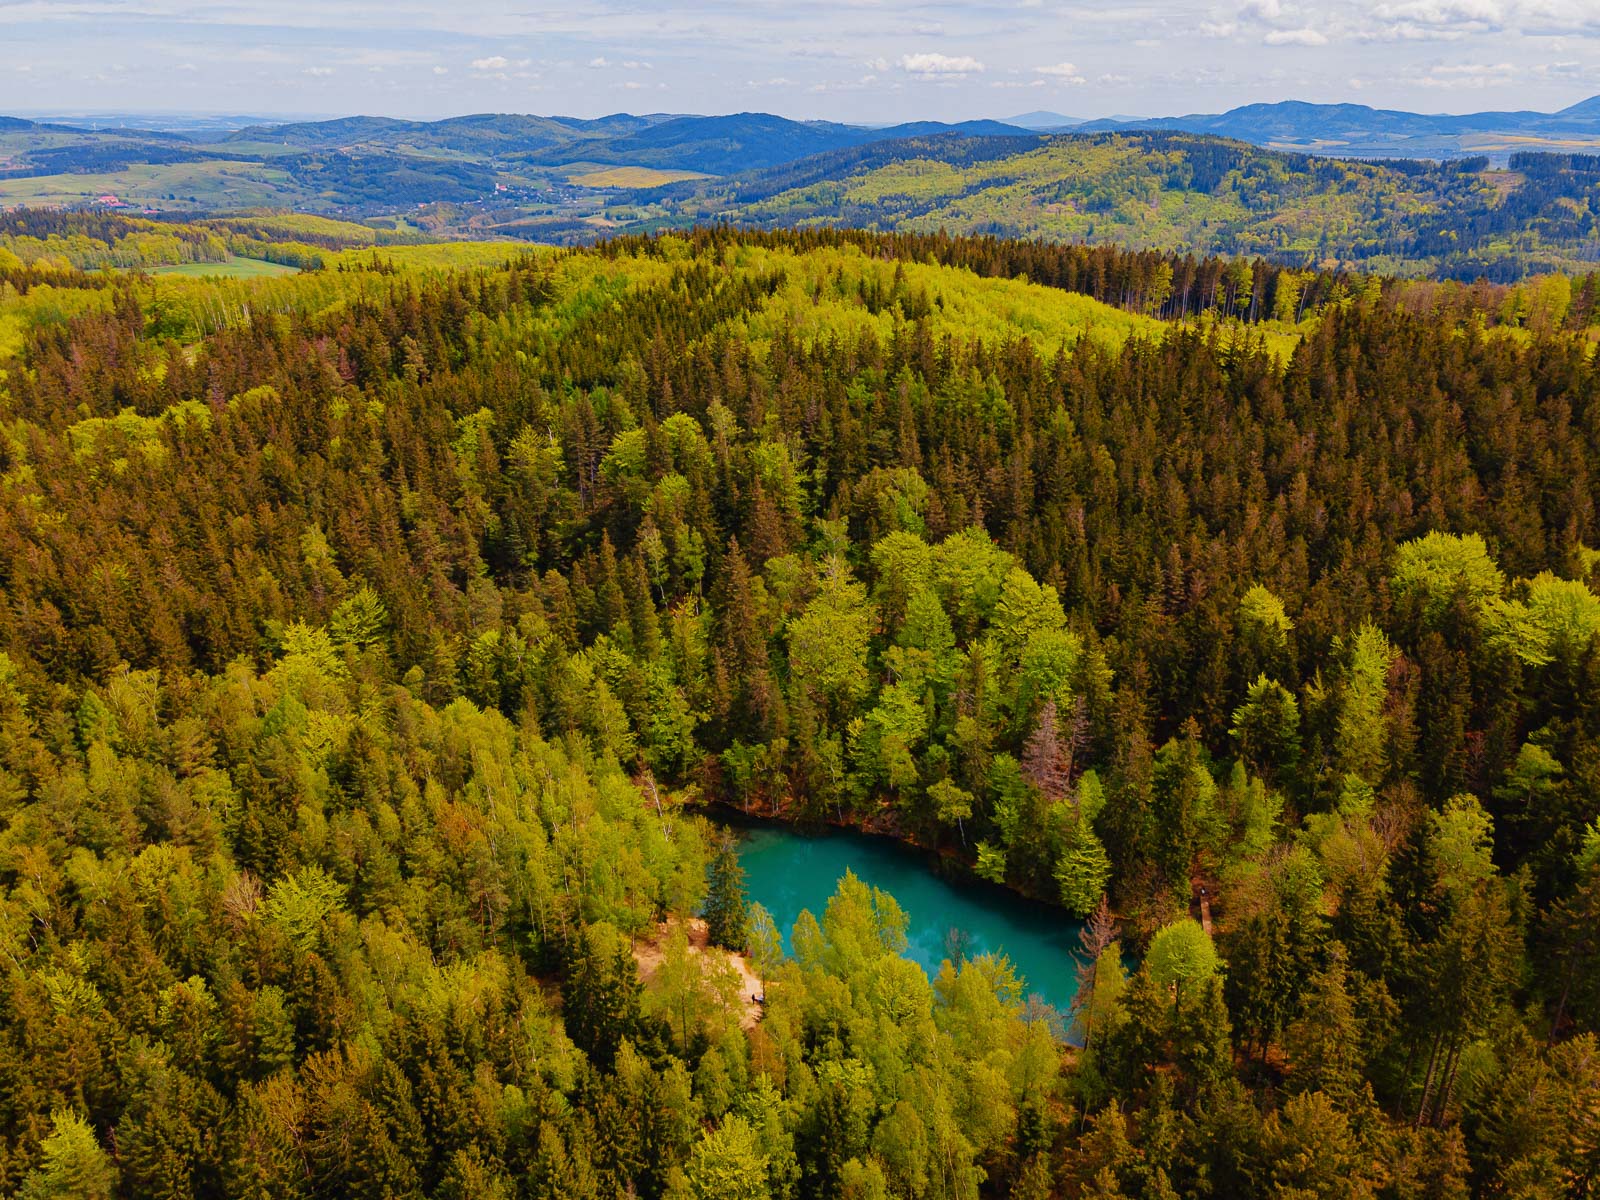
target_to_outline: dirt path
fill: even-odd
[[[741,1007],[740,1026],[746,1030],[752,1029],[761,1019],[762,1007],[753,999],[764,991],[761,982],[752,969],[747,956],[710,946],[707,925],[703,919],[695,918],[689,921],[687,927],[690,951],[697,955],[723,955],[739,976]],[[635,941],[633,952],[642,979],[648,985],[660,968],[664,958],[665,943],[673,922],[666,922],[659,925],[656,934],[650,941]]]

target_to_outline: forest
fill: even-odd
[[[574,249],[383,244],[305,220],[173,232],[195,257],[233,236],[288,243],[307,269],[279,279],[217,280],[105,270],[142,223],[43,216],[1,230],[0,402],[0,1193],[22,1197],[797,1198],[1584,1198],[1600,1189],[1600,295],[1595,278],[1457,285],[1140,251],[929,235],[705,229]],[[906,915],[892,896],[846,875],[827,905],[782,933],[745,892],[722,815],[739,810],[807,829],[841,824],[899,838],[945,869],[1039,898],[1083,925],[1078,1003],[1067,1013],[1033,1003],[1004,955],[953,955],[932,978],[904,957]],[[760,975],[766,1004],[748,1020],[737,976],[685,934],[692,916]],[[647,981],[635,956],[651,940],[662,956]]]
[[[1375,273],[1509,281],[1554,270],[1587,271],[1600,255],[1600,158],[1583,154],[1518,153],[1499,171],[1484,156],[1444,160],[1335,158],[1265,149],[1213,136],[1152,130],[1082,134],[1035,139],[946,135],[905,139],[840,150],[731,177],[665,188],[638,214],[647,226],[724,219],[765,229],[823,224],[891,231],[1030,238],[1210,255],[1264,256],[1301,269],[1344,265]]]

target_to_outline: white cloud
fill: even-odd
[[[1034,68],[1034,73],[1038,75],[1048,77],[1060,83],[1078,85],[1083,84],[1085,79],[1075,64],[1067,61],[1052,65]]]
[[[317,78],[323,78],[330,77],[336,73],[333,68],[324,66],[313,66],[304,68],[303,74]]]
[[[985,64],[971,56],[949,56],[938,53],[905,54],[900,60],[901,68],[914,75],[925,78],[958,77],[982,72],[986,70]]]
[[[1275,46],[1288,45],[1315,47],[1328,45],[1328,37],[1313,28],[1297,28],[1299,29],[1273,30],[1267,33],[1263,39],[1266,44]]]
[[[1417,81],[1421,86],[1449,90],[1481,89],[1493,86],[1503,86],[1511,83],[1517,71],[1511,63],[1484,64],[1479,62],[1435,66]]]
[[[1401,0],[1376,5],[1371,12],[1378,24],[1359,23],[1359,36],[1365,40],[1398,42],[1431,40],[1454,41],[1470,36],[1502,29],[1514,15],[1506,0]]]
[[[807,89],[811,94],[826,94],[863,91],[879,83],[879,77],[875,74],[866,74],[855,80],[834,80],[818,82]],[[899,83],[888,83],[887,87],[889,91],[900,90]]]
[[[630,78],[668,83],[674,111],[723,111],[745,80],[787,79],[756,96],[786,115],[866,121],[927,115],[953,120],[987,110],[997,81],[1079,96],[1085,117],[1133,103],[1141,113],[1211,111],[1250,101],[1354,96],[1389,108],[1560,108],[1600,89],[1600,0],[1136,0],[1114,6],[1091,0],[702,0],[389,0],[0,0],[0,41],[8,52],[0,71],[13,107],[44,104],[160,105],[163,84],[180,79],[196,108],[273,107],[288,79],[300,79],[307,109],[425,115],[499,104],[529,73],[541,69],[566,110],[590,114],[615,106],[614,82]],[[70,85],[120,58],[136,64],[119,90],[76,94]],[[1211,56],[1209,75],[1179,69],[1208,38],[1245,52]],[[1429,72],[1434,62],[1496,64],[1514,62],[1517,72]],[[1116,106],[1092,93],[1102,74],[1121,77]],[[376,55],[415,55],[381,75],[368,74]],[[1050,74],[1037,67],[1071,58],[1077,73]],[[335,72],[323,78],[301,74],[309,62]],[[177,73],[188,62],[209,64],[193,75]],[[1486,87],[1483,96],[1437,89]],[[430,81],[407,96],[404,81]],[[31,62],[33,76],[13,73]],[[606,66],[584,70],[599,55]]]
[[[1586,86],[1600,78],[1600,63],[1586,63],[1575,61],[1561,61],[1550,63],[1540,63],[1533,67],[1532,74],[1541,79]]]
[[[1499,0],[1406,0],[1396,4],[1379,4],[1373,12],[1382,20],[1406,21],[1429,25],[1450,25],[1475,24],[1490,26],[1502,24],[1507,18],[1507,6]]]

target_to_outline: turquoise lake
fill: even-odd
[[[781,932],[788,952],[793,924],[805,908],[819,919],[846,870],[892,895],[908,914],[908,955],[934,977],[946,956],[950,930],[965,934],[968,957],[990,952],[1004,953],[1025,982],[1026,990],[1065,1013],[1075,995],[1079,923],[1061,911],[989,885],[949,881],[930,870],[927,855],[883,838],[836,831],[808,837],[776,826],[739,827],[739,857],[745,872],[748,898],[768,908]]]

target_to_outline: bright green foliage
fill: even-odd
[[[1031,640],[1039,635],[1061,630],[1066,622],[1055,589],[1038,584],[1026,571],[1014,567],[1006,576],[993,616],[993,629],[1004,659],[1014,660]]]
[[[310,948],[320,940],[329,920],[342,910],[344,889],[321,869],[313,865],[275,882],[271,887],[262,906],[263,916],[281,925],[290,938],[304,948]]]
[[[1493,598],[1485,605],[1485,621],[1493,644],[1507,648],[1529,666],[1544,666],[1556,660],[1568,665],[1582,656],[1600,631],[1600,599],[1583,581],[1562,579],[1548,571],[1518,585],[1526,599]]]
[[[1106,795],[1104,787],[1097,772],[1091,769],[1084,772],[1077,782],[1077,806],[1079,815],[1082,820],[1092,823],[1098,817],[1106,802]]]
[[[1112,867],[1104,847],[1087,819],[1080,816],[1072,825],[1054,872],[1063,906],[1070,912],[1080,917],[1088,915],[1098,905],[1110,882]]]
[[[759,975],[764,978],[773,974],[784,957],[781,935],[769,911],[760,903],[753,903],[749,906],[746,923],[748,948],[751,960]]]
[[[1527,608],[1533,624],[1541,633],[1552,656],[1563,661],[1572,661],[1588,649],[1600,630],[1600,599],[1583,582],[1561,579],[1547,571],[1527,583]]]
[[[895,531],[872,545],[871,560],[875,576],[874,597],[882,609],[885,627],[895,629],[905,620],[911,600],[930,586],[934,553],[921,536],[904,531]]]
[[[51,1116],[52,1132],[42,1142],[43,1162],[27,1179],[18,1194],[21,1200],[108,1200],[114,1195],[117,1182],[117,1169],[110,1156],[99,1144],[93,1131],[79,1114],[59,1110]]]
[[[1088,988],[1078,996],[1077,1023],[1083,1030],[1086,1044],[1092,1045],[1097,1030],[1103,1035],[1121,1014],[1121,1001],[1129,982],[1120,942],[1113,940],[1084,968],[1088,973]]]
[[[387,610],[378,594],[369,587],[362,587],[335,609],[330,624],[330,636],[336,644],[353,646],[362,649],[380,642],[386,634],[389,622]]]
[[[798,682],[824,703],[843,711],[849,711],[867,692],[870,680],[867,665],[867,651],[870,634],[870,618],[864,589],[851,577],[848,567],[837,558],[824,565],[821,593],[790,626],[788,633],[790,666]]]
[[[1592,872],[1600,868],[1600,817],[1597,817],[1584,832],[1580,848],[1575,857],[1575,864],[1581,871]]]
[[[1494,872],[1491,857],[1492,821],[1475,796],[1464,794],[1451,798],[1443,811],[1430,815],[1429,847],[1435,863],[1439,887],[1454,897],[1459,898],[1469,893]]]
[[[742,1116],[728,1116],[716,1129],[704,1133],[692,1152],[685,1170],[690,1193],[697,1200],[768,1200],[770,1193],[767,1180],[768,1159],[760,1150],[756,1132]]]
[[[1337,758],[1341,771],[1375,784],[1381,779],[1386,759],[1386,733],[1383,710],[1388,688],[1388,675],[1395,658],[1393,647],[1382,632],[1370,624],[1364,624],[1356,633],[1348,648],[1348,663],[1343,680],[1336,737]]]
[[[1559,761],[1544,748],[1532,742],[1525,742],[1520,748],[1500,788],[1496,789],[1496,797],[1510,807],[1518,807],[1528,812],[1535,812],[1545,807],[1565,772]]]
[[[1006,853],[1003,847],[998,847],[987,841],[979,841],[975,847],[976,859],[974,870],[980,877],[995,883],[1005,883],[1006,871]]]
[[[1282,600],[1263,585],[1255,584],[1241,598],[1239,609],[1239,621],[1246,636],[1252,638],[1265,648],[1280,649],[1286,646],[1288,634],[1293,630],[1294,624],[1285,611]]]
[[[1505,582],[1503,574],[1490,556],[1483,538],[1477,534],[1457,535],[1435,531],[1400,546],[1397,550],[1392,585],[1398,598],[1414,600],[1427,620],[1437,620],[1451,604],[1459,601],[1475,612],[1492,599],[1501,596]]]
[[[972,816],[974,796],[947,778],[938,781],[929,787],[928,794],[937,820],[945,826],[954,825],[961,829],[964,821]]]
[[[1012,557],[995,545],[985,530],[969,526],[951,535],[936,547],[933,560],[934,585],[960,636],[970,636],[977,626],[991,618],[1001,597],[1002,581],[1011,581]],[[1046,597],[1017,578],[1015,582],[1017,619],[1024,622],[1039,615],[1032,602],[1037,602],[1048,621],[1050,612]]]
[[[1161,928],[1153,939],[1146,962],[1152,977],[1160,984],[1171,987],[1180,993],[1209,979],[1218,970],[1219,960],[1211,939],[1198,922],[1189,917]]]

